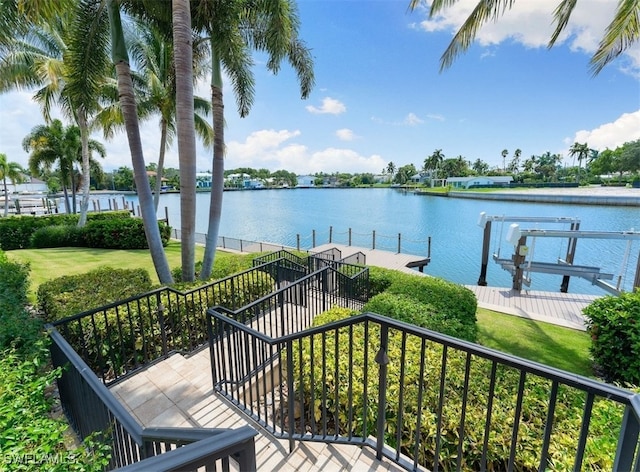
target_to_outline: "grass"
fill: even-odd
[[[589,335],[585,332],[567,328],[547,323],[530,320],[479,308],[477,313],[478,323],[478,342],[484,346],[584,376],[590,377],[594,376],[589,353],[589,349],[591,342]]]
[[[590,339],[587,333],[542,322],[533,321],[480,308],[477,313],[478,323],[478,342],[484,346],[581,375],[592,377],[593,373],[589,353]],[[114,250],[79,248],[56,248],[7,251],[8,257],[12,260],[30,264],[30,298],[35,302],[35,294],[39,285],[47,280],[63,275],[72,275],[84,273],[100,267],[107,266],[130,269],[143,268],[148,271],[154,284],[159,284],[149,252],[145,250]],[[165,249],[170,267],[179,267],[181,263],[180,244],[172,240]],[[204,251],[204,247],[196,246],[196,260],[201,260]],[[223,252],[219,251],[220,256],[215,259],[222,263]],[[230,253],[227,257],[236,257]]]
[[[160,284],[149,252],[145,249],[139,250],[117,250],[67,247],[65,248],[41,249],[29,249],[6,251],[8,258],[13,261],[30,264],[30,295],[35,301],[35,294],[39,285],[48,280],[64,275],[73,275],[85,273],[97,268],[107,266],[122,269],[132,269],[143,268],[147,270],[154,284]],[[170,268],[181,267],[181,245],[177,242],[171,240],[165,249]],[[204,252],[204,247],[196,246],[196,261],[201,260]]]

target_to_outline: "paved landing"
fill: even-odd
[[[373,449],[366,447],[308,442],[297,442],[294,451],[289,453],[288,441],[274,439],[259,426],[238,414],[235,408],[213,393],[208,349],[188,357],[176,353],[166,360],[150,367],[130,378],[111,387],[111,391],[142,425],[156,427],[180,427],[237,428],[248,424],[260,433],[256,438],[256,458],[258,471],[294,471],[317,472],[362,471],[366,472],[405,471],[387,460],[377,461]]]

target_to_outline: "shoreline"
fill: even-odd
[[[513,189],[499,189],[486,192],[480,192],[471,190],[442,192],[416,191],[418,195],[491,200],[548,203],[595,205],[614,206],[632,206],[640,207],[640,188],[615,187],[589,186],[587,187],[549,188]]]

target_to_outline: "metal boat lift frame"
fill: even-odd
[[[491,216],[481,213],[478,224],[484,227],[484,235],[481,273],[477,285],[486,285],[486,273],[491,233],[491,221],[502,221],[571,224],[571,230],[565,231],[542,229],[520,229],[518,224],[511,224],[506,239],[514,245],[515,251],[510,259],[500,258],[498,254],[493,254],[493,259],[512,274],[513,278],[512,289],[520,291],[525,280],[524,273],[535,272],[563,275],[563,280],[560,288],[561,292],[567,292],[571,275],[589,280],[593,284],[609,292],[617,295],[621,293],[619,279],[616,287],[604,281],[614,279],[614,274],[603,273],[599,267],[573,265],[577,241],[581,238],[600,239],[620,239],[629,241],[628,252],[630,248],[631,240],[640,240],[640,232],[630,231],[613,232],[599,231],[579,231],[580,220],[576,218],[554,217],[517,217]],[[542,237],[567,238],[568,242],[567,253],[565,259],[558,259],[558,263],[550,263],[530,261],[525,262],[528,249],[526,242],[528,236],[533,238]],[[639,254],[633,286],[640,289],[640,254]]]

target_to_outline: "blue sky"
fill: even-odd
[[[308,100],[301,100],[295,75],[286,63],[276,76],[266,71],[261,57],[255,57],[256,99],[248,118],[238,118],[231,85],[225,86],[226,140],[226,168],[246,167],[290,170],[299,174],[322,172],[381,172],[391,160],[397,167],[412,163],[420,168],[425,158],[440,148],[447,159],[462,156],[472,162],[479,158],[495,167],[502,167],[502,150],[522,149],[522,159],[548,151],[564,155],[567,166],[574,164],[567,151],[573,142],[586,142],[595,149],[615,148],[625,142],[640,139],[640,48],[638,44],[595,77],[591,76],[588,62],[618,2],[611,0],[580,0],[565,34],[552,50],[545,47],[552,31],[552,14],[558,0],[522,0],[496,23],[490,23],[480,31],[476,43],[447,70],[439,73],[439,60],[454,32],[477,1],[463,0],[439,16],[429,20],[426,8],[410,12],[406,0],[300,0],[301,34],[314,55],[316,84]],[[0,149],[10,160],[26,165],[28,156],[21,148],[21,141],[33,126],[43,123],[38,107],[30,101],[32,92],[26,91],[0,95]],[[107,170],[131,164],[124,132],[106,144],[108,155],[102,166]],[[142,137],[147,162],[157,161],[159,134],[156,119],[143,124]],[[198,171],[209,171],[212,151],[198,147]],[[178,167],[176,143],[167,154],[167,166]],[[200,95],[209,96],[205,82],[195,92]]]

